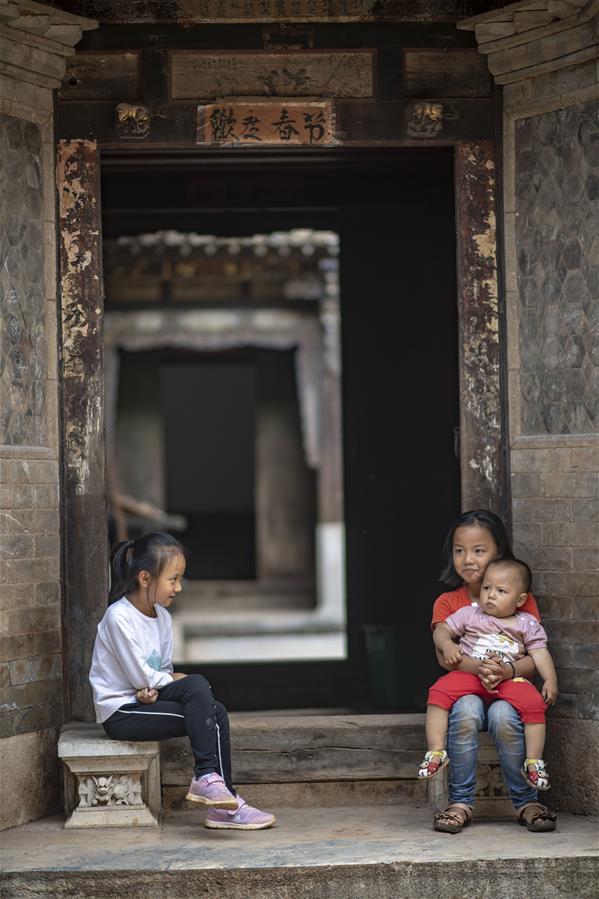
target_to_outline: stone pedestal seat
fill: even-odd
[[[64,827],[158,826],[161,806],[160,783],[160,758],[158,742],[130,742],[110,740],[100,725],[70,723],[62,728],[58,746],[58,754],[63,763],[65,812],[67,817]]]
[[[425,747],[424,714],[389,714],[381,715],[232,713],[231,718],[232,758],[236,786],[249,803],[267,808],[277,803],[303,807],[331,804],[347,806],[360,801],[399,806],[407,802],[424,802],[436,810],[448,803],[446,770],[427,785],[415,777]],[[162,807],[166,816],[182,809],[194,763],[188,739],[184,737],[159,742],[124,742],[109,740],[99,725],[74,723],[63,726],[58,753],[64,764],[66,827],[156,825]],[[480,733],[476,807],[477,818],[514,814],[505,790],[495,747],[488,733]]]

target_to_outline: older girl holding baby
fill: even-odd
[[[470,822],[474,806],[479,731],[488,729],[496,745],[504,779],[520,823],[531,831],[539,832],[555,830],[556,818],[538,799],[537,791],[524,780],[521,773],[526,757],[523,723],[515,709],[507,701],[497,700],[487,707],[480,696],[470,694],[462,697],[450,708],[447,747],[450,760],[449,805],[435,816],[433,827],[440,832],[457,833]],[[513,559],[513,553],[504,525],[496,515],[485,510],[476,510],[462,514],[451,527],[444,545],[442,581],[454,589],[439,596],[434,604],[431,625],[433,630],[461,608],[478,603],[485,570],[490,562],[499,559]],[[533,678],[536,667],[529,655],[508,664],[496,659],[477,660],[465,655],[455,664],[447,664],[442,653],[437,651],[438,662],[447,670],[467,671],[478,676],[486,690],[493,691],[500,682],[515,677]],[[529,594],[521,609],[540,621],[540,614],[534,597]]]

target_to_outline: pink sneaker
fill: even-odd
[[[237,800],[227,788],[223,779],[220,775],[215,772],[204,775],[199,778],[194,777],[191,782],[186,798],[188,800],[211,808],[236,810],[238,806]]]
[[[250,830],[264,829],[272,826],[277,821],[273,814],[259,810],[247,804],[242,798],[237,796],[237,811],[226,811],[214,808],[208,809],[205,822],[207,828],[217,829]]]

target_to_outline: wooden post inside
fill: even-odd
[[[96,142],[87,140],[59,141],[57,170],[60,222],[59,242],[61,286],[64,482],[64,569],[65,612],[63,627],[67,657],[67,716],[76,720],[94,720],[93,705],[88,675],[97,623],[104,613],[108,588],[108,549],[105,459],[103,362],[103,300],[99,154]]]

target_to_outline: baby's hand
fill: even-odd
[[[143,688],[136,691],[136,699],[140,702],[146,704],[151,704],[157,701],[158,695],[157,689]]]
[[[483,685],[488,692],[497,693],[497,688],[499,684],[507,676],[504,671],[504,667],[499,656],[494,653],[489,653],[486,658],[481,661],[479,672],[479,677]]]
[[[462,659],[462,654],[459,646],[454,643],[450,643],[443,649],[443,654],[445,662],[450,665],[454,664],[458,664]]]
[[[557,682],[554,680],[546,680],[543,685],[541,692],[543,699],[548,706],[554,705],[557,699],[558,695]]]

